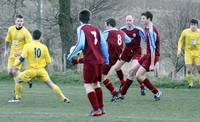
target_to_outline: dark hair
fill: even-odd
[[[190,24],[193,24],[196,25],[194,24],[198,25],[198,20],[196,19],[191,19],[190,22]]]
[[[79,13],[79,20],[84,23],[88,23],[89,19],[90,21],[91,12],[89,10],[85,9],[83,10]]]
[[[34,40],[39,40],[41,36],[42,33],[40,32],[42,31],[36,30],[34,32],[33,30],[33,35],[32,35]]]
[[[20,15],[16,15],[15,18],[19,18],[22,19],[23,17],[23,16],[19,14]]]
[[[114,18],[110,18],[105,21],[107,26],[110,25],[111,27],[115,27],[116,25],[116,20]]]
[[[151,22],[153,19],[153,15],[150,11],[146,11],[146,12],[141,14],[141,16],[146,16],[147,20],[148,19],[150,18]]]

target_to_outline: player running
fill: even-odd
[[[103,93],[100,85],[98,81],[101,81],[101,72],[102,64],[107,63],[105,64],[109,64],[109,58],[106,41],[105,40],[102,35],[100,31],[96,26],[89,24],[89,22],[91,18],[91,12],[88,10],[82,10],[79,14],[79,19],[81,23],[81,25],[77,30],[78,40],[75,48],[73,52],[68,55],[68,58],[72,63],[74,59],[75,61],[74,57],[81,49],[83,53],[83,60],[84,58],[83,65],[83,69],[84,87],[85,87],[88,98],[91,104],[93,109],[90,114],[90,116],[100,116],[106,113],[104,112],[103,108],[104,106],[103,103]]]
[[[138,61],[141,57],[142,49],[141,51],[141,46],[140,44],[142,39],[145,40],[144,30],[141,28],[134,25],[133,24],[134,20],[132,16],[130,15],[129,14],[126,18],[126,25],[121,28],[121,30],[125,32],[132,40],[131,43],[127,44],[121,55],[120,60],[118,60],[115,66],[115,70],[117,74],[117,75],[121,82],[121,85],[122,87],[125,82],[124,77],[124,75],[121,69],[121,68],[126,62],[130,62],[131,60],[131,64],[139,63],[138,62]],[[145,95],[145,91],[144,84],[142,83],[140,83],[141,93],[141,95]]]
[[[45,68],[47,65],[51,63],[51,58],[49,54],[48,48],[43,44],[40,41],[41,33],[39,30],[35,30],[33,33],[33,38],[34,40],[30,43],[25,45],[22,52],[21,56],[15,62],[11,69],[12,74],[15,76],[16,76],[15,81],[15,99],[12,99],[7,102],[12,103],[21,103],[22,95],[22,88],[23,83],[29,81],[34,78],[36,77],[40,79],[50,87],[60,99],[60,100],[64,102],[69,103],[69,99],[66,97],[64,95],[59,87],[55,84],[53,82],[50,78]],[[17,69],[25,60],[26,58],[27,62],[27,66],[26,69],[22,72],[21,73],[17,73]]]
[[[146,46],[146,54],[137,62],[132,65],[132,68],[129,74],[125,84],[120,91],[119,97],[123,100],[124,96],[126,93],[131,84],[132,84],[135,73],[138,81],[144,83],[145,86],[154,94],[154,98],[156,101],[160,100],[160,97],[162,93],[153,85],[149,79],[145,77],[146,72],[153,71],[155,66],[156,62],[158,62],[160,55],[160,35],[157,28],[153,23],[152,21],[153,17],[153,15],[151,12],[147,11],[148,12],[142,13],[141,18],[141,22],[145,27]]]
[[[103,33],[105,41],[106,39],[107,41],[108,46],[109,60],[109,64],[104,64],[102,67],[102,79],[103,83],[110,92],[112,94],[112,98],[111,100],[112,102],[117,100],[117,92],[110,79],[108,79],[108,73],[113,65],[120,59],[120,56],[122,52],[124,44],[124,41],[127,44],[131,42],[131,39],[122,31],[116,28],[115,29],[116,23],[115,19],[111,18],[110,18],[105,21],[105,26],[107,30]]]
[[[192,64],[195,64],[197,68],[198,72],[198,79],[200,83],[200,30],[198,28],[198,20],[194,19],[193,18],[190,22],[190,28],[183,30],[183,32],[181,34],[180,38],[178,42],[178,47],[177,56],[180,57],[182,46],[184,43],[185,45],[185,63],[187,72],[186,77],[187,82],[188,80],[188,88],[189,88],[193,87],[192,74]]]

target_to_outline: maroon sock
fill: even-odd
[[[117,75],[120,80],[121,84],[125,83],[124,82],[124,75],[122,71],[123,70],[118,70],[120,71],[116,71]]]
[[[142,81],[147,88],[152,91],[152,93],[156,94],[158,91],[154,85],[152,84],[150,80],[146,79],[143,81]]]
[[[123,86],[121,90],[121,94],[124,95],[125,95],[128,89],[131,85],[133,81],[134,80],[131,80],[127,79],[125,84]]]
[[[139,85],[140,88],[143,89],[144,89],[144,85],[145,86],[143,82],[140,82]]]
[[[111,93],[112,95],[116,95],[116,91],[112,83],[109,79],[107,79],[104,81],[103,82],[106,87]]]
[[[98,110],[99,106],[96,93],[95,92],[91,92],[87,94],[89,100],[93,108],[93,110]]]
[[[95,90],[97,97],[100,109],[101,107],[102,109],[104,105],[103,104],[103,93],[101,87],[97,88]]]

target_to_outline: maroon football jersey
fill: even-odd
[[[122,28],[121,30],[125,32],[127,35],[128,36],[130,37],[132,41],[130,42],[132,43],[126,44],[126,48],[133,49],[141,48],[140,41],[141,43],[141,38],[139,34],[139,29],[135,28],[131,30],[127,30],[127,28]]]
[[[108,44],[109,60],[111,62],[119,59],[120,55],[122,52],[124,44],[124,37],[125,39],[124,34],[124,32],[120,30],[116,29],[113,29],[108,31],[108,36],[107,40]]]
[[[100,33],[99,29],[95,26],[88,24],[84,25],[81,28],[85,34],[85,48],[83,49],[84,61],[85,62],[89,63],[102,64],[104,63],[104,59],[102,53],[100,45],[101,38],[100,37]]]
[[[156,40],[155,45],[156,47],[155,52],[155,56],[160,56],[160,35],[158,31],[157,27],[153,26],[153,30],[156,34]],[[151,53],[150,45],[149,38],[149,28],[145,28],[146,42],[147,52],[146,50],[147,55],[150,55]]]

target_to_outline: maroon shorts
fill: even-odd
[[[129,49],[125,48],[124,51],[123,51],[120,59],[126,62],[130,62],[131,59],[134,59],[139,60],[141,57],[141,48],[131,49]]]
[[[100,64],[88,63],[84,63],[83,67],[83,71],[84,83],[98,83],[96,82],[101,81],[101,69],[102,65]]]
[[[102,73],[103,75],[107,75],[111,68],[117,61],[119,59],[112,59],[114,60],[110,60],[109,63],[110,64],[103,64],[102,67]]]
[[[149,69],[151,62],[151,56],[149,55],[143,55],[145,56],[141,57],[139,61],[138,61],[141,66],[147,70],[145,71],[149,71]],[[154,66],[158,61],[159,59],[159,56],[155,56]]]

